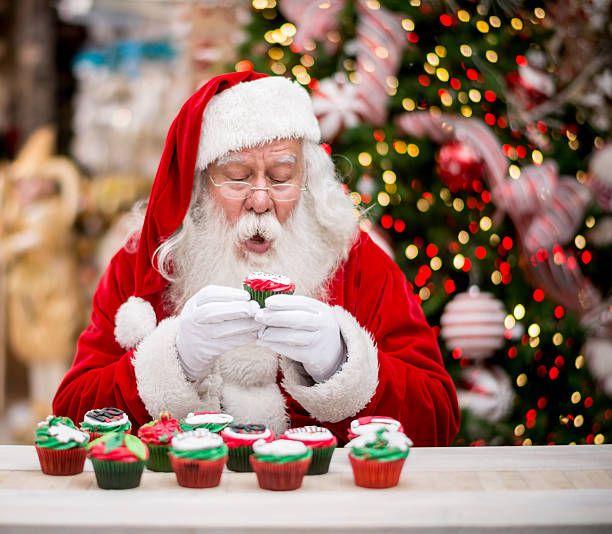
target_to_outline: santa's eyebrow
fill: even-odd
[[[274,162],[283,164],[284,163],[292,163],[292,164],[297,162],[297,158],[295,155],[291,154],[285,154],[275,158]]]
[[[242,157],[238,155],[234,154],[227,154],[218,158],[216,162],[216,165],[220,166],[225,165],[232,163],[245,163],[245,159]]]

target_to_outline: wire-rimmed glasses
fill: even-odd
[[[270,196],[273,200],[282,202],[295,200],[302,191],[306,191],[307,187],[292,183],[275,183],[265,187],[261,187],[255,186],[246,181],[229,180],[217,183],[212,176],[208,175],[211,182],[220,192],[225,198],[236,200],[243,200],[247,198],[255,191],[267,191]]]

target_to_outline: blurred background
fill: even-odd
[[[529,1],[525,0],[23,0],[0,0],[0,443],[31,443],[34,424],[50,412],[50,401],[73,356],[77,335],[87,324],[91,299],[102,271],[135,226],[131,208],[147,200],[168,127],[183,101],[200,85],[219,72],[250,69],[290,77],[310,90],[323,135],[363,226],[401,266],[439,337],[443,356],[458,388],[464,421],[456,445],[603,444],[612,438],[612,326],[610,261],[612,257],[612,62],[610,0]]]

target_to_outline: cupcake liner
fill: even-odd
[[[336,445],[333,445],[328,447],[313,447],[312,449],[313,453],[310,465],[306,475],[316,475],[325,474],[329,471],[329,467]]]
[[[171,452],[169,458],[177,479],[178,485],[190,488],[207,488],[219,486],[224,465],[227,463],[227,456],[218,460],[211,461],[205,460],[201,460],[183,459],[175,457]]]
[[[262,462],[257,460],[254,455],[249,458],[256,475],[260,488],[275,491],[285,491],[297,489],[301,487],[304,476],[308,470],[312,458],[297,461],[284,463]]]
[[[173,471],[171,463],[168,457],[169,445],[157,445],[145,443],[149,451],[150,455],[146,465],[149,470],[160,472],[171,472]]]
[[[239,472],[252,472],[253,470],[248,458],[253,452],[252,446],[238,446],[240,447],[229,448],[228,457],[227,468],[232,471]]]
[[[399,482],[402,469],[405,462],[405,458],[393,461],[364,460],[355,458],[349,453],[349,458],[353,471],[355,485],[367,488],[388,488],[396,486]]]
[[[86,454],[86,449],[83,447],[77,447],[69,449],[55,449],[35,446],[41,467],[42,472],[48,475],[63,476],[80,474],[83,471]]]
[[[291,294],[294,292],[279,291],[275,291],[267,290],[269,291],[254,290],[245,285],[244,286],[251,296],[253,300],[257,301],[261,308],[265,308],[265,299],[273,295],[280,294]]]
[[[103,489],[129,489],[139,486],[145,463],[144,461],[130,462],[125,462],[102,460],[91,458],[98,486]]]

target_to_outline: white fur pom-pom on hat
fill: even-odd
[[[126,351],[136,347],[139,343],[155,329],[157,325],[157,320],[155,312],[151,304],[147,301],[139,297],[132,296],[118,308],[115,318],[115,325],[114,334],[117,341]]]

